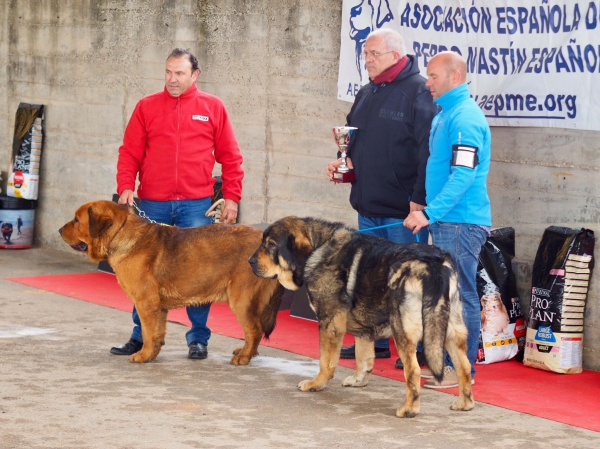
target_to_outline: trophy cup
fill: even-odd
[[[346,156],[347,158],[346,150],[352,135],[358,128],[346,126],[341,126],[339,127],[333,127],[333,134],[341,155],[342,162],[341,163],[333,175],[332,181],[338,183],[355,182],[355,173],[346,165]]]

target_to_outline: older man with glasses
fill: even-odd
[[[354,170],[356,179],[351,188],[350,203],[358,213],[358,227],[367,233],[385,238],[397,243],[428,242],[428,232],[425,226],[415,237],[410,230],[401,225],[410,212],[423,210],[425,206],[425,173],[429,150],[428,142],[431,123],[436,111],[429,91],[425,85],[426,79],[421,76],[414,56],[406,54],[402,38],[399,33],[390,29],[380,29],[370,33],[366,40],[362,56],[370,79],[370,83],[360,88],[347,118],[347,125],[358,128],[353,135],[348,148],[347,165]],[[375,358],[390,358],[389,339],[375,341]],[[342,347],[341,358],[355,358],[355,345]],[[326,170],[330,179],[341,162],[340,158],[329,163]],[[422,354],[418,354],[420,365],[425,363]],[[399,358],[396,363],[396,368],[403,368]]]

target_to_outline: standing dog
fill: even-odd
[[[246,261],[261,241],[261,230],[252,227],[239,225],[213,225],[195,228],[179,228],[152,223],[135,215],[131,208],[108,201],[94,201],[77,208],[74,219],[59,229],[63,239],[77,251],[86,252],[92,261],[108,260],[116,275],[120,285],[136,306],[142,325],[143,348],[129,358],[133,362],[145,362],[155,359],[164,343],[168,310],[181,307],[216,302],[228,302],[244,330],[245,338],[244,346],[235,350],[231,363],[245,366],[256,353],[263,333],[267,338],[275,327],[276,317],[284,290],[277,281],[258,278],[252,272]]]
[[[448,351],[457,370],[460,392],[459,398],[450,407],[454,410],[471,410],[474,406],[471,385],[470,364],[466,355],[467,330],[462,317],[462,304],[459,297],[456,271],[449,255],[433,246],[421,244],[400,245],[381,238],[358,233],[342,224],[309,218],[287,217],[276,222],[264,231],[261,245],[249,260],[255,274],[262,277],[276,279],[288,289],[297,290],[302,284],[306,284],[311,305],[317,316],[319,327],[320,353],[320,371],[314,379],[301,381],[298,387],[303,391],[318,391],[324,388],[333,376],[338,362],[344,333],[348,332],[356,336],[356,372],[343,381],[344,386],[361,387],[366,385],[374,363],[374,340],[393,336],[404,367],[406,382],[406,399],[403,407],[397,410],[398,417],[413,417],[420,411],[420,369],[416,355],[416,345],[421,339],[429,368],[436,379],[441,380],[444,366],[444,348]]]

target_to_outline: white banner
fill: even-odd
[[[384,27],[398,30],[403,37],[407,52],[415,56],[422,74],[426,77],[426,65],[438,51],[451,50],[461,53],[467,62],[471,95],[482,108],[491,126],[515,126],[548,127],[600,130],[600,94],[598,85],[600,80],[600,0],[430,0],[414,1],[386,0],[343,0],[340,60],[338,83],[338,99],[352,102],[360,87],[369,80],[363,60],[359,57],[369,31]]]

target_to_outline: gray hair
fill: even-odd
[[[378,36],[382,38],[386,44],[387,51],[397,51],[400,55],[401,58],[406,55],[406,51],[403,40],[401,36],[397,31],[387,28],[381,28],[371,32],[367,37],[367,40],[372,37],[376,37]]]

